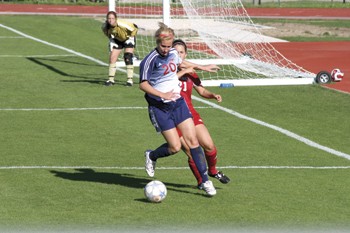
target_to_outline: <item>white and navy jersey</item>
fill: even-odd
[[[144,81],[148,81],[151,86],[157,90],[164,93],[171,91],[178,93],[180,98],[181,84],[177,75],[177,67],[182,61],[177,52],[173,47],[169,52],[167,56],[163,57],[158,52],[156,48],[149,54],[144,58],[140,64],[140,83]],[[161,100],[161,98],[147,94],[148,96],[157,100]],[[164,102],[168,102],[163,100],[162,100]]]

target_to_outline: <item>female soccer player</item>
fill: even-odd
[[[124,61],[126,66],[127,74],[127,86],[133,86],[133,75],[134,71],[133,62],[133,57],[134,49],[136,45],[136,35],[139,28],[135,24],[117,19],[117,14],[113,11],[109,11],[106,16],[106,21],[102,26],[102,30],[105,35],[109,38],[109,51],[110,49],[109,66],[108,79],[105,83],[106,86],[114,85],[115,81],[114,81],[116,70],[117,69],[116,64],[118,57],[124,48]]]
[[[222,183],[227,184],[230,180],[225,174],[220,171],[216,170],[217,158],[217,152],[216,147],[207,128],[206,127],[200,115],[194,108],[191,97],[193,88],[196,90],[199,95],[205,98],[210,99],[215,99],[219,102],[221,102],[222,98],[220,95],[213,93],[206,89],[201,85],[201,81],[198,76],[195,72],[191,73],[185,73],[183,76],[181,71],[177,73],[181,82],[181,95],[184,99],[188,106],[191,112],[195,126],[196,134],[200,144],[204,151],[208,166],[208,175],[217,179]],[[201,187],[202,179],[194,162],[191,156],[188,146],[183,138],[180,129],[178,131],[184,152],[188,155],[188,163],[191,170],[196,178],[198,183],[198,187]],[[179,39],[173,41],[173,46],[177,51],[181,59],[185,60],[187,53],[187,46],[185,42]]]
[[[184,100],[180,94],[180,83],[177,74],[179,65],[183,62],[189,67],[182,72],[193,72],[193,67],[211,72],[215,72],[218,67],[211,65],[207,66],[191,65],[188,62],[182,61],[177,52],[172,46],[174,38],[174,30],[159,22],[159,29],[155,32],[156,44],[156,48],[147,55],[142,61],[140,65],[140,89],[145,92],[145,97],[148,103],[148,107],[150,119],[157,132],[161,133],[167,142],[154,150],[145,150],[145,166],[147,174],[153,178],[157,159],[175,154],[181,150],[181,143],[176,128],[177,127],[181,130],[184,139],[189,148],[192,157],[202,178],[201,188],[205,190],[208,195],[212,196],[216,194],[216,190],[208,177],[204,153],[197,140],[195,129],[191,114]]]

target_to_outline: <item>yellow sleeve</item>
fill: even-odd
[[[128,37],[134,37],[136,36],[138,31],[138,27],[134,24],[133,23],[121,20],[118,20],[118,26],[120,26],[120,27],[125,29]]]
[[[131,33],[130,36],[135,37],[136,36],[138,31],[138,27],[134,24],[133,25],[134,29]]]

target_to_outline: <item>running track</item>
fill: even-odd
[[[274,47],[290,60],[308,70],[314,73],[321,71],[330,71],[335,68],[341,69],[345,74],[343,81],[326,85],[326,87],[338,90],[343,92],[350,93],[350,42],[346,41],[342,42],[300,42],[278,43],[273,43]],[[280,18],[291,18],[314,19],[326,18],[329,19],[350,19],[350,9],[337,9],[285,8],[252,8],[247,10],[248,14],[253,17]],[[60,14],[64,15],[81,14],[104,15],[108,9],[104,6],[79,6],[57,5],[31,4],[0,4],[0,14],[16,14],[20,13],[31,14]]]

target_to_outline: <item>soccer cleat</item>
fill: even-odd
[[[105,86],[113,86],[115,83],[113,81],[109,80],[105,82]]]
[[[129,78],[127,81],[126,86],[133,86],[133,80]]]
[[[153,150],[146,150],[144,154],[145,154],[145,168],[148,175],[148,176],[153,177],[154,177],[155,171],[156,161],[151,160],[149,156],[151,151]]]
[[[209,180],[207,181],[206,182],[201,184],[201,188],[210,196],[212,196],[216,195],[216,191],[215,187],[214,187],[212,182]]]
[[[230,182],[229,176],[228,178],[224,173],[223,174],[220,170],[217,174],[213,175],[209,174],[210,177],[213,177],[219,180],[221,183],[226,184]]]

